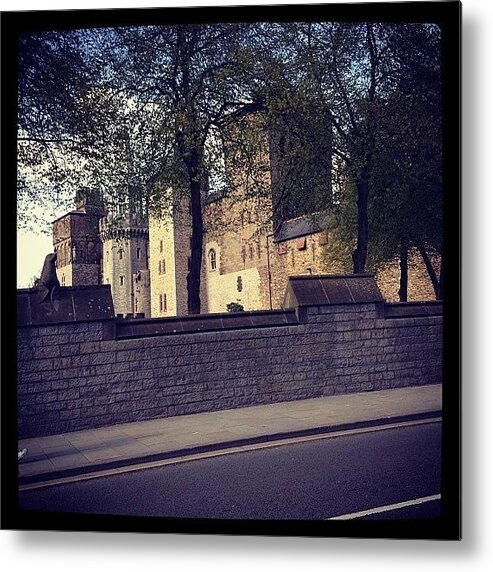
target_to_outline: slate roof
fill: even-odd
[[[353,274],[351,275],[328,275],[290,276],[283,306],[285,308],[293,308],[314,305],[323,306],[336,304],[381,303],[385,302],[377,285],[373,274]]]
[[[329,213],[325,212],[319,212],[284,221],[274,235],[274,242],[280,242],[312,234],[323,231],[327,229]]]

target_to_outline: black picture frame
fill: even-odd
[[[461,350],[460,333],[461,300],[460,296],[461,264],[460,206],[461,202],[460,70],[461,52],[460,38],[461,6],[457,1],[443,2],[414,2],[275,6],[203,8],[186,8],[64,11],[8,12],[1,13],[2,81],[2,282],[2,523],[2,529],[36,530],[111,531],[238,535],[432,539],[457,540],[461,536],[460,513],[461,494],[460,471]],[[443,459],[442,512],[439,519],[430,521],[260,521],[181,519],[36,512],[22,511],[17,501],[18,479],[15,451],[17,447],[15,332],[16,315],[15,308],[16,290],[15,275],[12,271],[15,261],[16,207],[16,157],[17,45],[19,34],[26,31],[91,26],[117,26],[153,23],[198,21],[203,22],[266,20],[295,20],[300,17],[321,20],[408,22],[436,23],[442,31],[443,113],[444,260],[446,278],[444,294],[443,413]]]

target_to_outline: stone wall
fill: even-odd
[[[409,253],[408,268],[408,302],[414,301],[435,300],[435,295],[432,283],[421,256],[415,248],[411,248]],[[399,301],[400,271],[399,260],[395,260],[394,262],[390,263],[376,274],[376,279],[379,287],[386,300],[390,302],[395,302]],[[435,259],[432,261],[438,276],[439,274],[439,260]]]
[[[305,299],[296,301],[297,291],[293,289],[297,318],[293,311],[245,313],[183,319],[134,320],[130,322],[110,320],[19,327],[18,332],[18,408],[20,437],[51,434],[147,419],[354,392],[441,382],[442,330],[441,307],[434,305],[431,312],[427,305],[393,305],[386,318],[385,304],[376,298],[372,301],[353,301],[364,298],[353,290],[349,302],[331,303],[316,292],[309,283]],[[366,277],[359,294],[371,291]],[[337,296],[343,290],[337,282],[335,292]]]
[[[150,272],[147,268],[146,270],[141,270],[133,274],[134,308],[134,314],[143,314],[143,317],[150,318],[151,299],[150,296],[151,289],[150,278]]]
[[[177,314],[175,254],[174,237],[174,224],[171,216],[156,217],[151,213],[149,220],[149,244],[150,254],[149,261],[151,296],[151,317],[161,317]],[[166,304],[163,302],[166,295]]]
[[[239,301],[248,309],[270,309],[267,276],[268,272],[267,241],[266,236],[271,230],[270,218],[272,207],[268,200],[259,198],[246,198],[241,188],[236,193],[232,193],[218,201],[206,204],[204,215],[205,234],[204,239],[204,251],[201,293],[203,311],[207,312],[224,311],[227,303]],[[210,252],[212,248],[216,254],[216,269],[211,269]],[[241,291],[237,287],[237,277],[241,277]]]
[[[189,259],[191,255],[190,243],[191,233],[191,221],[188,205],[188,197],[175,195],[171,188],[164,190],[160,208],[155,211],[151,210],[149,222],[150,273],[151,287],[151,317],[162,317],[187,314],[188,310],[187,278]]]
[[[323,251],[327,242],[327,233],[323,232],[317,233],[291,239],[276,243],[270,241],[270,262],[272,279],[271,280],[271,287],[273,303],[274,308],[281,307],[289,276],[302,275],[309,275],[320,274],[325,270],[325,266],[323,262]]]
[[[256,310],[262,307],[260,296],[260,278],[259,271],[255,268],[251,268],[225,274],[210,272],[206,283],[208,306],[208,311],[212,313],[225,312],[229,303],[237,303],[242,305],[245,310]]]

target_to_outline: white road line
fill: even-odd
[[[349,520],[363,517],[384,512],[388,512],[402,508],[422,504],[428,502],[436,501],[441,499],[441,494],[433,495],[393,504],[374,508],[363,511],[332,517],[325,520]]]

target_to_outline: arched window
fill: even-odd
[[[214,249],[210,249],[209,254],[209,258],[210,270],[212,271],[216,270],[217,266],[217,263],[216,252]]]

